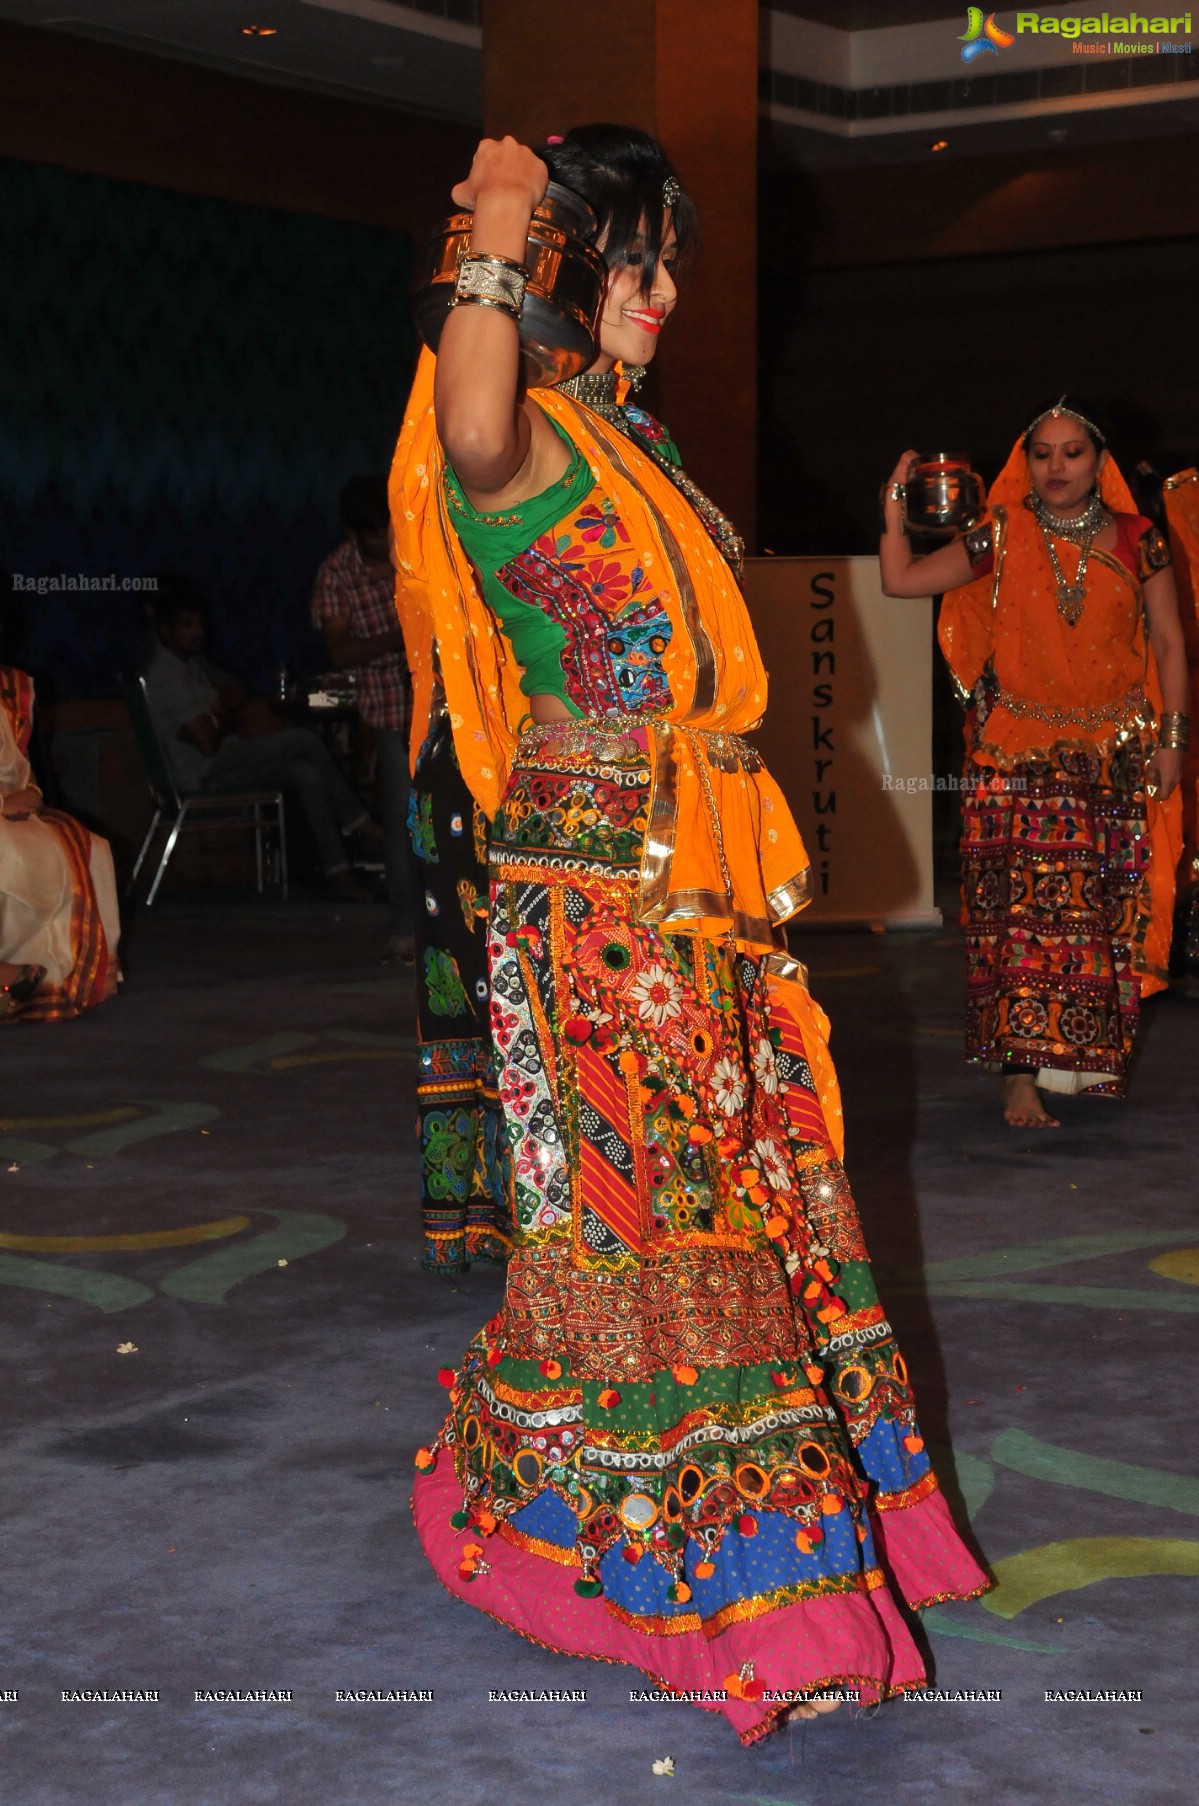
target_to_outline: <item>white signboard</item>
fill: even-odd
[[[755,741],[785,792],[809,849],[814,881],[813,901],[800,919],[805,926],[938,927],[943,919],[933,900],[932,829],[932,676],[934,655],[931,600],[890,599],[881,592],[877,559],[868,557],[804,558],[762,557],[748,560],[745,591],[770,680],[769,707]]]

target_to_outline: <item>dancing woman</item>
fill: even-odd
[[[791,1712],[795,1693],[844,1683],[870,1701],[920,1685],[924,1669],[899,1607],[977,1594],[989,1584],[955,1533],[918,1429],[906,1368],[880,1307],[843,1167],[841,1117],[824,1022],[780,929],[808,898],[808,860],[781,793],[741,735],[761,719],[767,684],[738,584],[741,546],[731,525],[680,470],[666,432],[627,399],[628,367],[649,362],[678,299],[674,272],[695,238],[695,209],[655,141],[631,129],[593,125],[534,152],[510,140],[483,142],[454,201],[474,211],[472,245],[436,359],[419,370],[393,470],[393,517],[401,575],[425,588],[464,777],[490,818],[492,1019],[515,1175],[518,1224],[503,1305],[444,1379],[449,1417],[418,1458],[413,1510],[425,1550],[446,1587],[524,1634],[557,1650],[630,1663],[726,1715],[747,1743]],[[518,328],[529,217],[545,191],[547,171],[593,205],[609,273],[594,365],[559,388],[522,393]]]
[[[914,453],[900,459],[887,494],[880,556],[884,591],[897,597],[946,593],[939,621],[939,642],[968,713],[962,808],[963,919],[967,946],[966,1058],[1002,1072],[1005,1118],[1013,1126],[1057,1127],[1038,1091],[1122,1096],[1142,997],[1165,988],[1180,830],[1178,786],[1188,734],[1188,672],[1168,547],[1153,523],[1138,514],[1090,405],[1065,395],[1036,412],[988,496],[989,517],[977,529],[923,557],[914,556],[902,532],[901,485]]]

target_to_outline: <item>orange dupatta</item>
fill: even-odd
[[[736,737],[758,725],[766,702],[767,680],[740,588],[695,511],[649,456],[591,411],[551,388],[533,396],[576,444],[618,506],[649,573],[656,575],[674,630],[665,663],[674,703],[666,717],[637,717],[649,732],[653,779],[650,827],[641,877],[641,917],[664,926],[731,925],[744,944],[774,946],[774,929],[810,899],[809,862],[798,830],[777,784]],[[499,809],[528,701],[519,688],[520,673],[453,524],[444,493],[445,459],[437,437],[433,405],[434,357],[422,353],[389,480],[399,597],[415,628],[409,656],[417,702],[431,691],[433,645],[437,648],[462,775],[489,819]]]

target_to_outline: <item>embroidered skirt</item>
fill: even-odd
[[[1121,1095],[1139,1013],[1140,988],[1134,969],[1134,951],[1147,926],[1146,883],[1149,856],[1142,746],[1136,737],[1109,751],[1065,745],[1006,768],[997,766],[983,746],[967,762],[963,795],[963,914],[967,947],[966,1058],[997,1068],[1012,1064],[1038,1068],[1049,1087]]]
[[[412,849],[419,1060],[417,1099],[421,1166],[422,1266],[437,1271],[456,1273],[479,1261],[504,1261],[512,1241],[511,1170],[489,1025],[486,948],[487,884],[485,825],[460,775],[448,722],[443,717],[420,750],[409,803],[409,830]]]
[[[630,1664],[728,1717],[746,1743],[772,1728],[796,1691],[843,1684],[870,1701],[923,1684],[924,1669],[898,1608],[984,1592],[988,1582],[955,1533],[920,1435],[907,1370],[876,1296],[858,1218],[817,1094],[811,1063],[824,1063],[823,1021],[783,951],[655,928],[640,918],[637,899],[651,779],[643,729],[608,740],[569,725],[524,736],[492,836],[490,946],[493,1031],[513,1161],[518,1226],[501,1310],[444,1380],[451,1410],[437,1438],[417,1455],[414,1517],[428,1556],[447,1588],[529,1637],[559,1650]]]

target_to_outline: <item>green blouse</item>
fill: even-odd
[[[564,475],[540,494],[511,511],[487,512],[477,510],[470,504],[452,467],[445,463],[446,494],[457,534],[482,578],[484,597],[495,614],[523,673],[519,687],[524,695],[557,695],[574,716],[584,714],[565,692],[562,658],[568,638],[562,625],[533,604],[520,601],[499,579],[498,572],[562,520],[563,516],[582,504],[595,486],[595,478],[581,451],[556,421],[551,422],[570,450],[570,463]]]
[[[617,629],[606,650],[618,661],[624,651],[641,652],[640,645],[623,645],[618,634],[623,610],[612,599],[623,583],[612,562],[639,565],[611,500],[604,495],[585,456],[558,421],[550,420],[571,454],[564,475],[538,495],[507,511],[484,512],[471,506],[451,465],[445,465],[445,493],[457,534],[481,577],[484,595],[522,671],[520,690],[526,695],[556,695],[573,716],[588,712],[579,704],[580,636],[596,630],[607,635]],[[551,564],[569,545],[575,561],[569,568],[574,587],[572,599],[556,612],[552,595],[545,594],[541,606],[512,592],[523,587],[518,574],[509,568],[537,543]],[[624,408],[633,439],[659,462],[679,466],[678,451],[665,429],[642,409]],[[646,576],[640,568],[625,571],[628,610],[639,620],[646,597]],[[579,615],[579,588],[597,584],[597,612],[589,628]],[[634,685],[622,691],[630,707],[650,706]],[[663,623],[640,622],[646,636],[670,629]],[[577,534],[581,515],[588,517],[582,545]],[[593,707],[605,706],[593,689],[590,698]],[[644,656],[635,660],[638,671],[645,672]],[[599,595],[607,581],[609,594]]]

